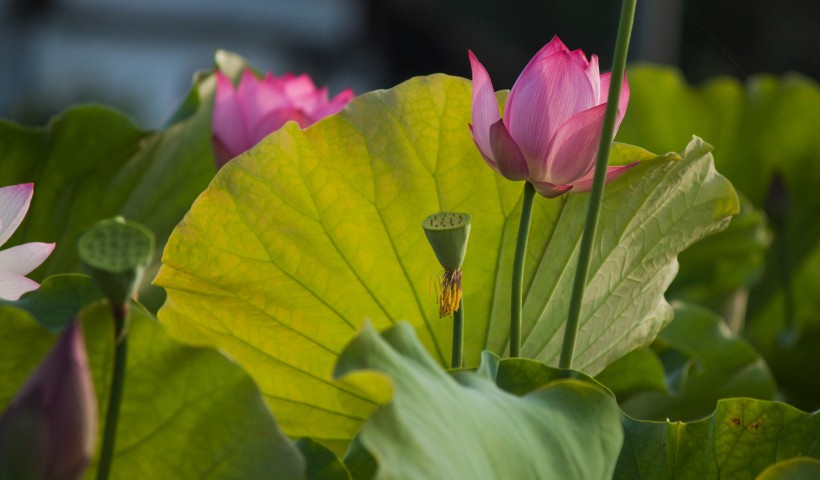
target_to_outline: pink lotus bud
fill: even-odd
[[[310,77],[305,74],[297,76],[288,73],[278,78],[269,72],[264,79],[259,79],[247,68],[243,73],[239,86],[236,90],[230,79],[220,71],[216,72],[216,90],[212,124],[214,148],[218,169],[232,158],[253,147],[270,133],[280,128],[289,120],[296,121],[301,128],[306,128],[325,117],[336,113],[342,109],[353,99],[354,95],[350,89],[346,89],[329,101],[327,87],[317,89]]]
[[[97,429],[97,413],[96,398],[90,373],[81,324],[76,319],[64,332],[48,356],[8,405],[0,420],[0,480],[34,479],[63,480],[80,478],[87,466],[95,448]]]
[[[611,74],[599,74],[598,59],[594,54],[589,61],[581,50],[570,51],[556,36],[551,41],[538,52],[524,69],[512,88],[505,106],[503,120],[500,116],[497,99],[489,76],[482,64],[469,52],[472,69],[472,121],[470,128],[475,143],[484,159],[493,170],[511,180],[525,180],[531,182],[540,194],[547,197],[556,197],[568,191],[583,192],[590,190],[607,101]],[[619,101],[615,132],[623,119],[629,99],[629,90],[625,75]],[[609,168],[606,175],[607,184],[637,163]]]
[[[25,277],[29,273],[39,266],[50,254],[54,248],[54,244],[31,242],[0,251],[0,299],[9,300],[17,300],[22,295],[39,287],[38,283]],[[4,187],[0,188],[0,247],[4,244],[12,235],[22,222],[28,210],[33,194],[33,184],[29,183]]]

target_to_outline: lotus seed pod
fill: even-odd
[[[89,268],[103,291],[113,305],[122,305],[131,297],[139,285],[146,266],[150,263],[153,256],[155,243],[154,234],[143,226],[135,222],[123,220],[122,216],[98,222],[83,233],[78,239],[78,253],[80,258]]]
[[[441,266],[447,271],[452,272],[460,268],[464,260],[471,226],[469,215],[465,213],[451,212],[443,212],[427,216],[422,225],[429,241]]]

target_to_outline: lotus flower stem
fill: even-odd
[[[108,480],[113,458],[118,420],[126,370],[127,336],[128,319],[130,306],[127,300],[123,305],[112,307],[112,311],[115,321],[114,344],[115,352],[114,364],[102,446],[97,473],[97,480]]]
[[[452,355],[451,368],[462,368],[463,359],[463,339],[464,317],[464,313],[463,296],[460,300],[458,308],[453,313],[453,332]]]
[[[527,247],[535,189],[532,183],[526,181],[524,189],[522,208],[513,267],[511,310],[510,341],[509,349],[511,358],[516,358],[520,356],[522,313],[523,281],[524,265]]]
[[[623,0],[614,55],[608,99],[596,163],[586,220],[581,242],[576,273],[574,280],[568,315],[560,358],[559,367],[567,369],[571,368],[580,315],[589,269],[592,244],[596,234],[598,221],[603,198],[606,171],[611,147],[626,61],[636,5],[636,0]]]

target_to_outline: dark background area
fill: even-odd
[[[388,88],[412,76],[439,72],[470,77],[466,51],[471,48],[489,71],[497,89],[510,88],[528,59],[556,34],[572,49],[599,54],[602,69],[609,70],[620,5],[617,0],[308,0],[153,0],[131,1],[83,0],[5,0],[0,15],[0,116],[28,124],[41,124],[73,102],[99,102],[113,105],[133,115],[139,124],[149,128],[161,125],[185,94],[195,70],[212,66],[214,50],[222,48],[242,54],[261,70],[272,70],[275,74],[309,72],[319,84],[329,84],[332,94],[350,86],[358,93],[378,88]],[[639,0],[629,61],[648,61],[678,66],[690,82],[699,83],[718,74],[743,79],[760,72],[781,73],[793,70],[820,80],[820,3],[816,0]]]

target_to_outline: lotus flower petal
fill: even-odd
[[[43,263],[51,253],[55,247],[55,243],[49,243],[31,242],[0,251],[0,271],[14,273],[21,275],[26,275]]]
[[[630,96],[630,92],[627,79],[626,73],[624,73],[621,90],[619,97],[619,102],[616,120],[615,131],[617,131],[626,113],[627,108]],[[600,76],[600,93],[601,103],[607,103],[611,77],[611,73],[607,73]]]
[[[571,190],[573,186],[569,185],[555,185],[551,183],[547,182],[532,182],[534,187],[539,194],[545,197],[550,198],[554,198],[559,196]]]
[[[586,192],[591,191],[594,174],[594,168],[588,174],[571,184],[572,190],[575,192]],[[605,183],[609,183],[614,180],[639,163],[640,162],[635,162],[621,166],[616,166],[608,167],[606,172]]]
[[[480,152],[491,165],[497,164],[494,159],[490,142],[490,127],[501,119],[498,104],[490,78],[482,64],[478,60],[470,50],[468,54],[470,60],[472,72],[472,122],[470,128],[475,142]]]
[[[561,126],[550,141],[550,148],[544,164],[540,165],[542,172],[537,172],[537,176],[555,184],[567,184],[583,176],[593,168],[598,150],[606,105],[600,105],[584,111],[574,116]]]
[[[576,113],[589,109],[597,104],[593,88],[586,73],[576,62],[568,52],[559,52],[531,64],[523,71],[511,90],[505,109],[504,122],[510,132],[528,161],[546,158],[550,140],[560,126]]]
[[[4,244],[12,235],[17,229],[27,213],[33,194],[33,184],[28,183],[9,186],[0,188],[0,246]]]
[[[216,76],[217,87],[216,88],[212,128],[215,137],[230,155],[234,156],[245,150],[250,141],[248,138],[245,115],[238,100],[232,81],[218,70]]]
[[[493,153],[498,169],[503,176],[511,180],[522,180],[527,178],[529,173],[527,163],[523,155],[510,134],[507,130],[501,119],[491,126],[490,131],[490,140]]]
[[[40,285],[36,282],[22,275],[16,273],[0,271],[0,299],[12,301],[16,301],[24,294],[37,289]]]
[[[97,406],[81,325],[75,320],[63,333],[49,355],[14,397],[0,419],[0,472],[16,472],[20,477],[50,479],[73,479],[81,477],[94,451],[97,432]]]

